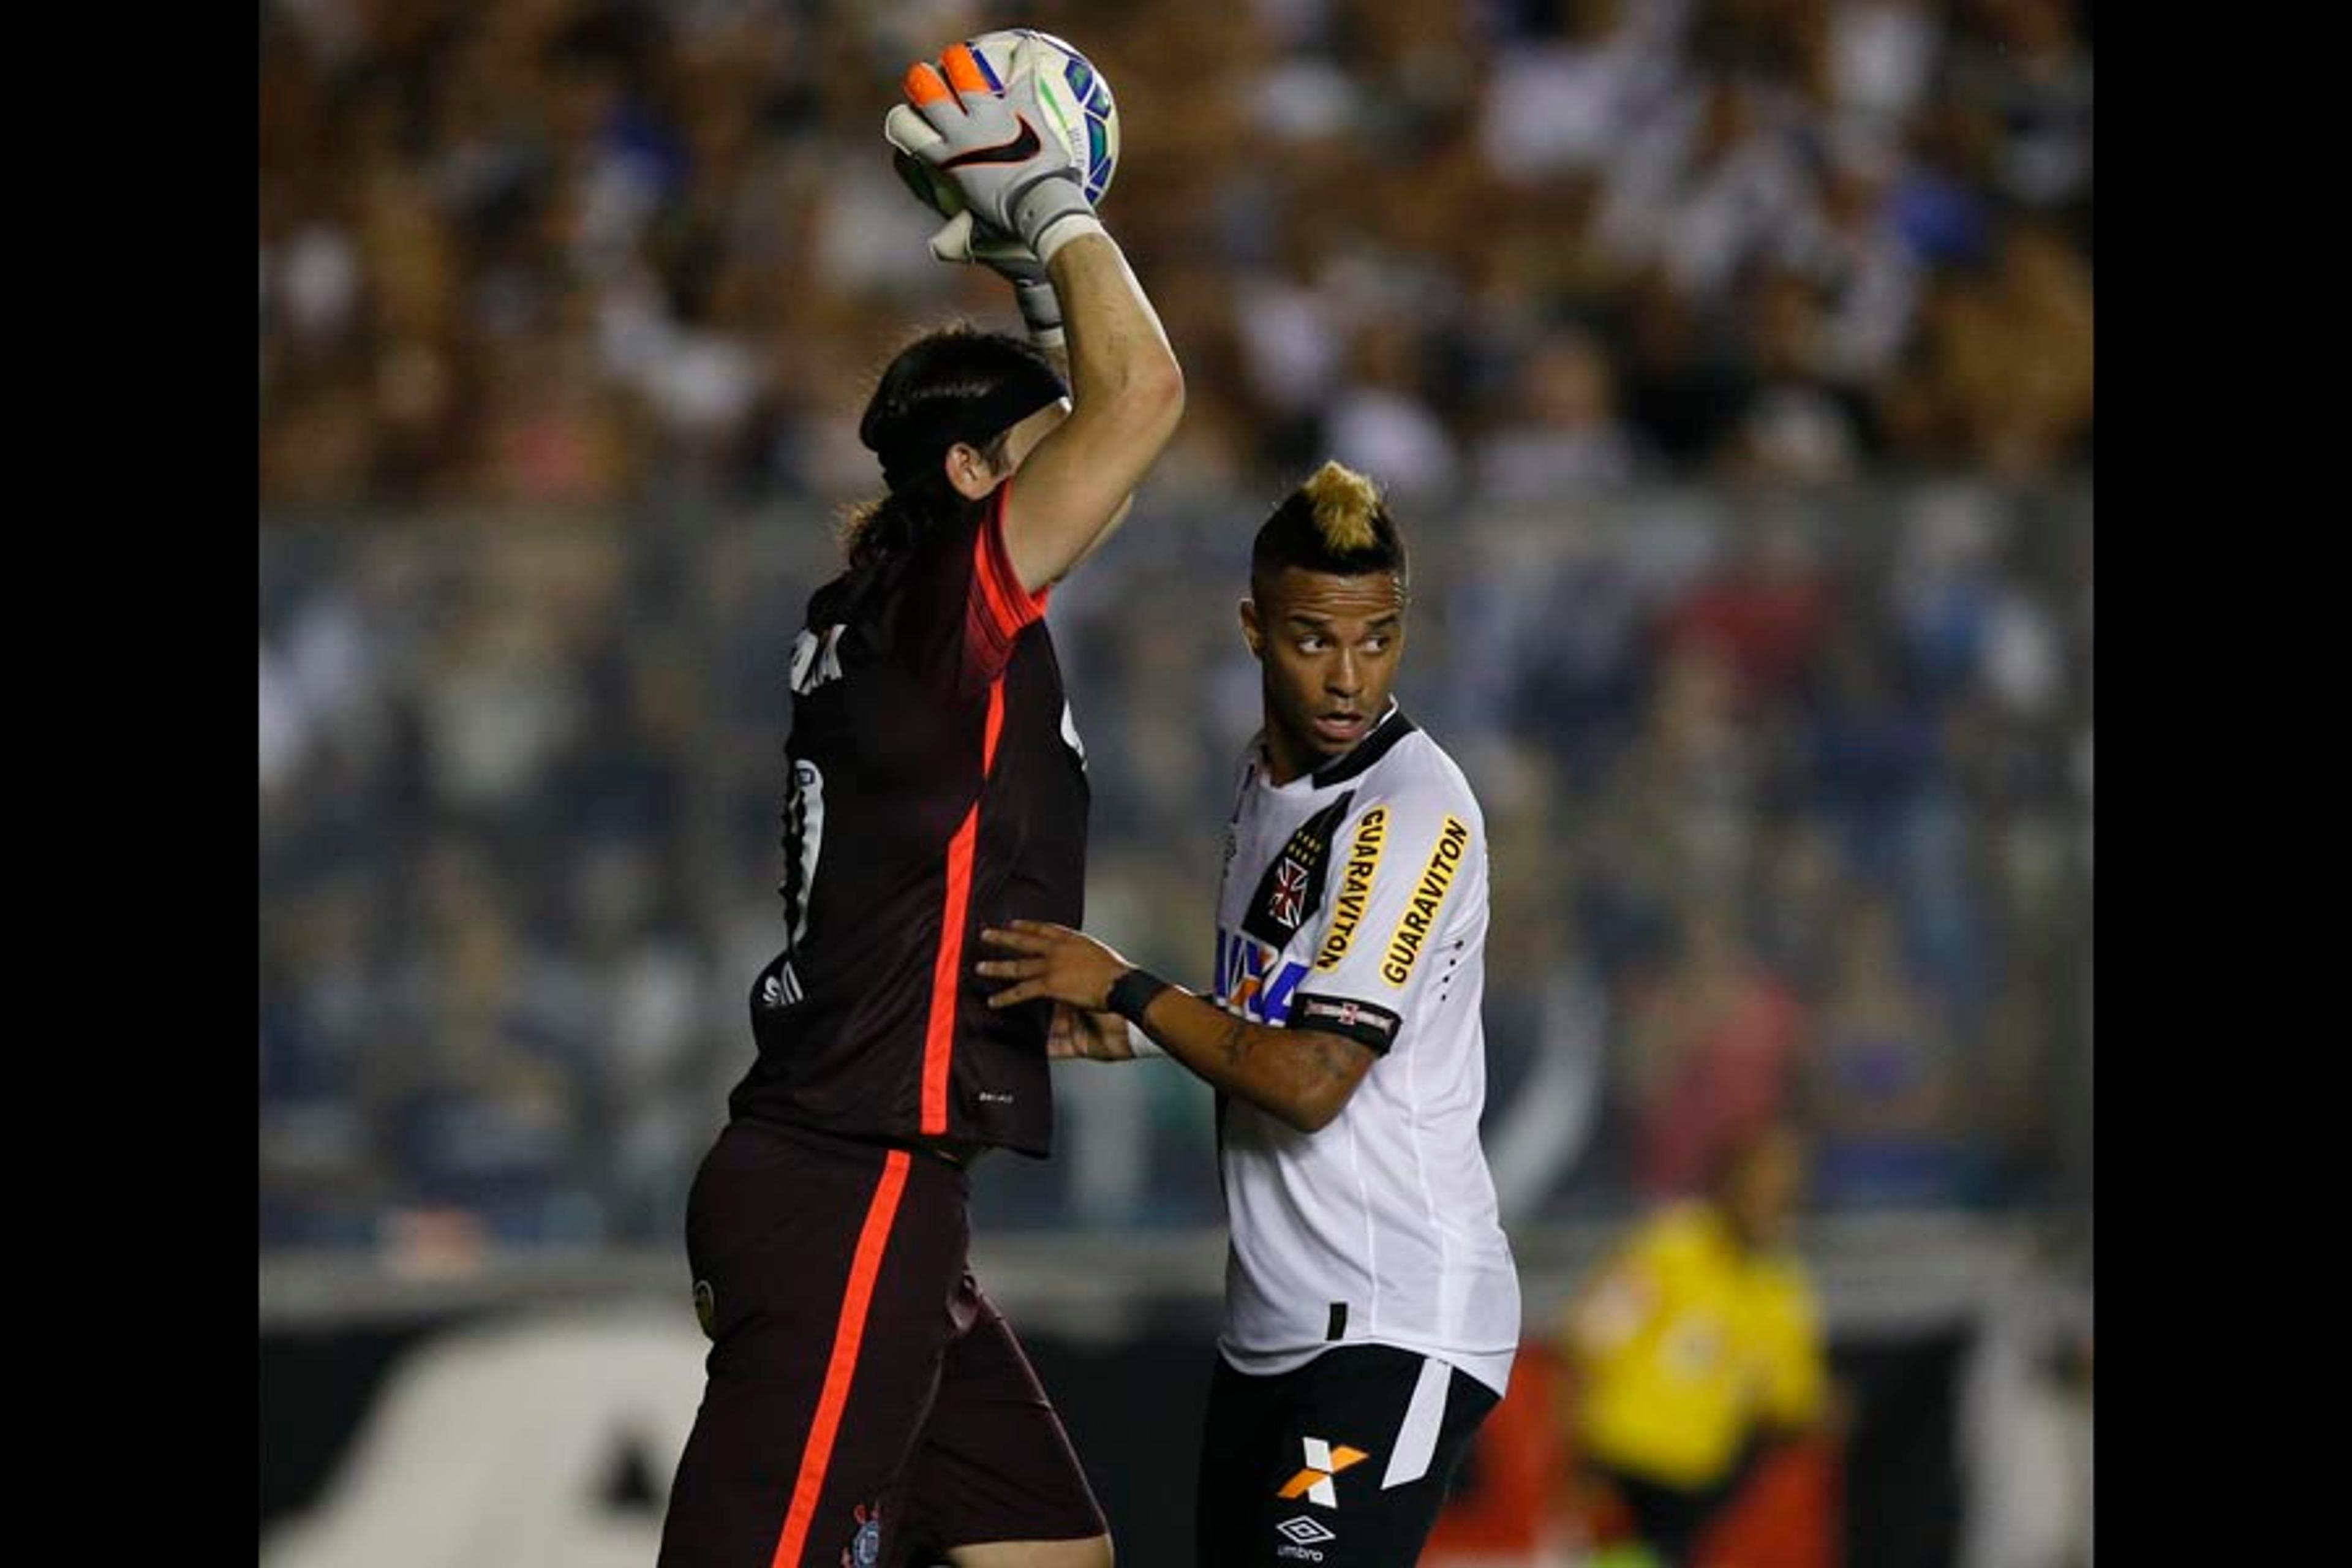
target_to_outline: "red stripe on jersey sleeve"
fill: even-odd
[[[1047,604],[1047,590],[1032,594],[1022,585],[1006,552],[1002,524],[1012,485],[1009,479],[997,489],[993,502],[977,531],[974,543],[971,592],[966,607],[965,640],[967,655],[983,677],[992,679],[1009,661],[1013,643],[1022,630],[1041,617]]]

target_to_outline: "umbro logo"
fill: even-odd
[[[1297,1516],[1276,1525],[1276,1531],[1285,1538],[1285,1542],[1275,1549],[1276,1557],[1311,1563],[1322,1563],[1325,1553],[1316,1548],[1319,1544],[1336,1540],[1336,1533],[1313,1519],[1306,1516]]]

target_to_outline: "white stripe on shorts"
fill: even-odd
[[[1381,1483],[1383,1490],[1421,1480],[1428,1472],[1444,1418],[1452,1370],[1446,1363],[1425,1357],[1415,1388],[1393,1447],[1391,1456]]]

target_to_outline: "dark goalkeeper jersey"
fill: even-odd
[[[792,661],[793,715],[783,837],[785,947],[758,975],[750,1002],[759,1057],[730,1099],[732,1114],[856,1136],[996,1144],[1042,1157],[1051,1149],[1052,1107],[1045,1050],[1049,1002],[994,1012],[984,998],[1003,984],[975,975],[981,929],[1023,917],[1081,927],[1088,786],[1039,595],[1024,591],[1004,553],[1001,524],[1007,483],[965,523],[938,531],[896,558],[847,572],[814,593]]]

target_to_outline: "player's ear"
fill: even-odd
[[[1238,610],[1245,643],[1254,657],[1263,658],[1263,635],[1256,606],[1253,599],[1245,598],[1239,602]]]
[[[994,489],[998,481],[996,472],[979,449],[969,443],[960,442],[951,446],[942,458],[944,469],[951,486],[967,500],[980,500]]]

